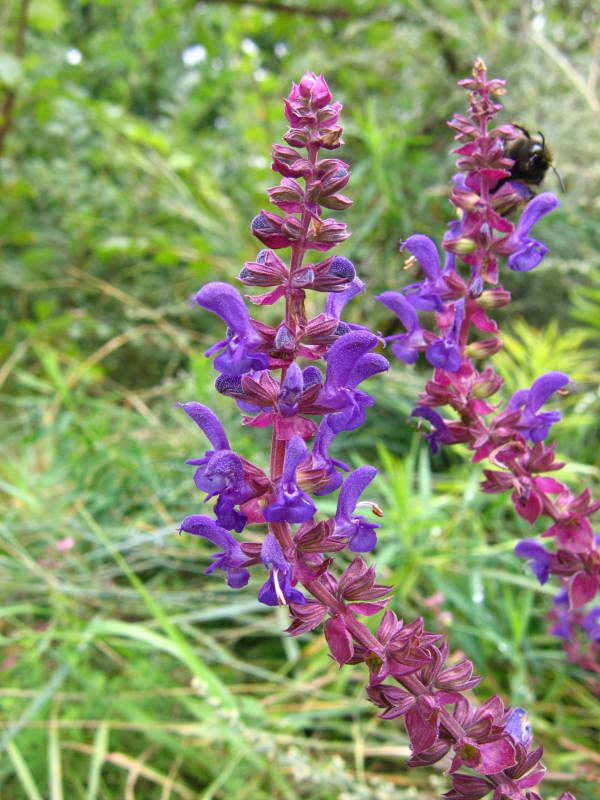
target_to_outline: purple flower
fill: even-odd
[[[204,355],[210,355],[218,350],[224,350],[214,360],[214,368],[228,375],[240,375],[251,370],[265,369],[268,365],[268,356],[256,351],[263,341],[252,325],[243,299],[237,290],[225,283],[214,282],[204,285],[193,298],[195,303],[220,317],[228,326],[228,337],[214,345]]]
[[[287,444],[282,474],[280,479],[276,501],[267,507],[264,511],[264,518],[270,522],[286,521],[292,523],[306,522],[316,513],[316,506],[310,497],[298,487],[296,480],[296,471],[299,465],[306,459],[307,449],[303,439],[298,435],[294,435]]]
[[[181,524],[180,530],[198,536],[205,538],[223,549],[223,551],[212,555],[213,563],[205,570],[205,574],[209,574],[215,570],[220,569],[227,573],[227,584],[233,588],[240,588],[246,585],[249,579],[249,571],[242,566],[247,560],[238,543],[230,533],[216,524],[213,520],[208,517],[199,515],[192,515],[185,518]]]
[[[386,342],[392,342],[391,350],[396,357],[405,363],[412,364],[418,360],[419,348],[424,348],[426,344],[423,330],[420,325],[418,316],[414,306],[400,292],[392,291],[387,291],[374,298],[394,312],[408,333],[386,337]]]
[[[373,398],[357,389],[357,385],[366,379],[389,368],[389,364],[383,356],[368,352],[377,344],[377,337],[368,331],[356,330],[343,335],[332,345],[327,356],[327,365],[326,380],[317,401],[332,412],[327,416],[329,426],[334,433],[356,429],[365,422],[365,408],[375,405]]]
[[[433,456],[439,451],[439,444],[452,444],[455,440],[441,415],[432,408],[424,406],[418,406],[411,412],[411,416],[424,418],[431,423],[432,427],[431,433],[425,434],[425,437],[429,443]]]
[[[335,520],[336,524],[335,531],[336,536],[349,537],[348,547],[351,552],[370,552],[376,545],[376,536],[375,531],[380,525],[368,522],[360,515],[352,515],[361,494],[372,481],[377,473],[376,468],[369,466],[362,466],[352,472],[346,479],[339,494]],[[365,501],[364,505],[374,505]]]
[[[234,506],[244,502],[254,494],[245,481],[243,464],[239,456],[229,448],[229,443],[222,425],[214,413],[207,407],[195,402],[178,404],[194,421],[201,429],[215,449],[206,451],[203,457],[196,459],[189,459],[185,463],[199,467],[194,474],[194,482],[199,490],[207,492],[205,501],[219,494],[215,509],[219,524],[225,529],[241,531],[245,525],[247,517],[234,509]]]
[[[421,266],[426,276],[425,280],[404,287],[403,291],[410,303],[417,309],[421,311],[443,311],[443,306],[441,296],[447,289],[445,276],[449,271],[453,271],[454,259],[447,259],[445,270],[441,271],[438,250],[434,243],[429,237],[419,234],[412,235],[400,245],[401,249],[407,249],[417,260]]]
[[[438,339],[430,344],[426,350],[426,357],[430,364],[436,367],[454,372],[459,371],[461,364],[460,339],[461,326],[464,318],[464,299],[457,301],[454,307],[454,319],[453,323],[445,337]]]
[[[512,270],[522,272],[530,271],[540,264],[547,251],[547,247],[542,243],[528,236],[530,230],[540,218],[560,205],[558,198],[550,192],[544,192],[534,197],[526,206],[513,233],[506,244],[518,248],[508,256],[508,265]]]
[[[513,709],[505,724],[505,730],[513,739],[516,743],[528,748],[531,743],[533,737],[532,732],[532,727],[529,722],[527,712],[521,706]]]
[[[528,565],[535,576],[542,585],[547,582],[549,575],[549,569],[552,562],[552,554],[534,539],[526,539],[517,544],[514,551],[517,556],[529,559]]]
[[[270,606],[286,605],[290,603],[305,604],[307,600],[300,591],[293,588],[292,581],[292,566],[285,558],[278,541],[274,535],[270,533],[264,539],[261,550],[261,558],[265,567],[271,570],[269,577],[260,590],[258,596],[259,601]]]
[[[543,375],[536,380],[529,389],[523,389],[516,392],[508,403],[508,410],[515,411],[522,408],[521,417],[517,427],[524,436],[534,442],[540,442],[547,436],[552,425],[561,419],[561,414],[557,412],[549,412],[535,413],[547,402],[551,395],[569,383],[569,378],[566,374],[558,372],[551,372]]]

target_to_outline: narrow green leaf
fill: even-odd
[[[7,752],[23,789],[28,800],[43,800],[43,796],[38,790],[32,775],[28,767],[19,750],[14,742],[9,742],[6,747]]]
[[[88,781],[86,800],[97,800],[100,782],[100,776],[106,754],[108,750],[109,734],[109,726],[107,722],[103,721],[97,730],[94,739],[94,748],[91,760]]]
[[[58,729],[52,718],[48,731],[48,775],[51,800],[63,800],[62,767]]]

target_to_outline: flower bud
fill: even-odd
[[[343,142],[341,137],[343,132],[343,128],[339,126],[336,126],[324,132],[319,138],[319,142],[323,148],[331,150],[336,149],[345,143]]]
[[[317,164],[316,174],[320,181],[320,190],[322,195],[331,194],[338,191],[346,186],[350,177],[350,171],[346,163],[338,159],[324,159]]]
[[[475,251],[477,247],[477,243],[471,238],[462,237],[456,239],[443,241],[445,249],[460,255],[466,255]]]
[[[303,369],[303,386],[305,391],[312,386],[323,384],[323,375],[318,367],[311,365]]]
[[[278,406],[281,413],[285,416],[291,416],[298,412],[298,401],[303,389],[303,376],[300,368],[294,361],[289,367],[281,384],[278,399]]]
[[[310,110],[305,98],[301,97],[297,86],[293,85],[292,93],[284,100],[284,112],[288,121],[293,128],[301,128],[308,125],[314,125],[316,118],[314,112]]]
[[[288,177],[284,177],[278,186],[267,189],[270,201],[283,210],[290,213],[301,212],[304,207],[304,191],[297,181]]]
[[[339,120],[340,113],[342,109],[342,104],[338,102],[327,105],[317,111],[316,116],[318,126],[321,131],[333,128]]]
[[[298,90],[301,96],[308,99],[310,107],[314,110],[322,108],[331,102],[332,98],[331,92],[322,74],[317,77],[314,73],[306,73],[303,77],[298,85]]]
[[[333,332],[335,336],[339,337],[345,335],[351,331],[350,325],[348,323],[341,321],[338,325]]]
[[[277,249],[291,246],[291,242],[287,235],[282,231],[283,220],[278,215],[263,211],[251,221],[251,232],[262,242],[270,248]]]
[[[473,211],[477,206],[481,204],[481,197],[476,193],[459,189],[455,187],[452,191],[449,198],[451,203],[458,208],[468,211]]]
[[[301,80],[297,86],[297,92],[299,96],[307,99],[310,97],[311,89],[313,85],[316,80],[316,75],[310,72],[306,72],[303,76]]]
[[[297,273],[294,274],[292,283],[293,283],[294,288],[301,288],[312,287],[313,282],[315,278],[315,274],[313,268],[306,268]]]
[[[238,279],[247,285],[258,286],[278,286],[286,282],[288,275],[288,271],[286,265],[272,250],[266,249],[260,251],[254,262],[245,262],[244,266],[238,276]]]
[[[453,785],[456,797],[460,797],[463,800],[479,800],[487,795],[493,788],[493,784],[488,780],[479,776],[460,773],[456,773],[452,775]]]
[[[511,300],[511,293],[500,286],[496,286],[485,290],[480,294],[476,301],[478,305],[485,309],[500,308],[508,304]]]
[[[282,222],[281,231],[291,240],[296,241],[302,238],[303,230],[301,221],[296,216],[286,216]]]
[[[335,257],[330,264],[328,272],[330,274],[343,279],[348,282],[352,281],[356,275],[356,272],[353,264],[349,259],[342,257]]]
[[[320,204],[329,209],[334,210],[344,210],[350,207],[353,201],[351,199],[344,195],[337,193],[325,197],[321,196],[319,199]]]
[[[302,343],[310,345],[324,345],[331,344],[335,339],[334,332],[338,324],[338,319],[328,318],[321,314],[316,317],[308,321],[301,339]]]
[[[520,181],[513,181],[509,180],[491,195],[490,201],[493,209],[499,214],[506,217],[527,204],[529,200],[533,198],[535,194],[530,188]]]
[[[481,358],[488,357],[498,352],[502,349],[502,340],[498,337],[494,337],[492,338],[470,343],[465,349],[467,355],[473,358]]]
[[[291,128],[284,134],[283,138],[287,143],[293,147],[306,147],[309,142],[309,134],[302,129],[295,128]]]
[[[278,351],[293,351],[295,347],[295,339],[285,324],[282,323],[277,330],[274,342],[274,349]]]
[[[300,155],[297,151],[292,148],[277,144],[273,144],[272,149],[272,169],[287,177],[304,177],[309,176],[312,172],[312,168],[309,162]]]
[[[215,380],[215,387],[216,391],[222,394],[238,397],[244,397],[245,395],[240,375],[230,375],[222,374]]]
[[[450,667],[441,671],[435,682],[436,687],[441,690],[452,691],[465,691],[475,686],[480,682],[481,678],[473,675],[473,664],[468,660],[464,660]]]
[[[483,399],[493,395],[500,389],[503,383],[503,379],[488,366],[479,376],[474,383],[471,393],[475,398]]]
[[[336,220],[329,218],[324,220],[312,220],[310,226],[308,234],[308,246],[313,249],[323,250],[327,250],[334,246],[336,243],[344,241],[351,235],[345,224],[337,222]]]

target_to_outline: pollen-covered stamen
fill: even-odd
[[[287,605],[287,601],[279,583],[278,576],[278,569],[273,569],[273,580],[275,592],[279,601],[280,605]]]
[[[404,270],[408,270],[414,267],[417,263],[417,259],[414,255],[410,255],[403,263],[403,268]]]
[[[383,517],[384,513],[380,506],[376,503],[372,501],[363,500],[356,504],[356,508],[362,507],[366,507],[370,508],[373,514],[378,517]]]

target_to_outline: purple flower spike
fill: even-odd
[[[268,357],[263,353],[256,352],[262,341],[252,325],[243,299],[237,290],[228,284],[220,282],[214,282],[206,285],[195,294],[194,302],[209,311],[220,317],[228,326],[228,338],[216,344],[205,353],[209,355],[218,350],[225,348],[214,360],[214,365],[217,370],[228,375],[240,375],[251,370],[265,369],[268,365]]]
[[[286,521],[292,523],[298,523],[308,521],[316,512],[316,506],[309,496],[299,488],[296,482],[296,471],[299,465],[306,459],[307,449],[303,440],[299,435],[295,435],[289,442],[286,449],[282,475],[280,480],[277,500],[264,510],[264,518],[270,522]]]
[[[439,413],[430,407],[422,406],[418,406],[411,412],[411,416],[424,418],[433,425],[433,430],[425,436],[430,446],[432,454],[435,455],[440,449],[439,445],[453,443],[454,439],[444,420]]]
[[[377,541],[375,531],[380,525],[368,522],[361,515],[353,516],[353,512],[362,493],[372,481],[378,472],[374,467],[362,466],[352,472],[346,479],[339,494],[335,519],[336,523],[335,534],[341,536],[349,538],[348,549],[353,552],[370,552],[375,546]],[[365,502],[365,505],[374,505]]]
[[[517,391],[508,403],[508,408],[511,412],[523,408],[518,427],[524,436],[534,442],[540,442],[547,436],[552,425],[561,420],[561,414],[557,412],[548,412],[536,413],[551,396],[569,383],[569,378],[566,374],[558,372],[552,372],[544,374],[532,384],[531,388]]]
[[[398,334],[386,337],[386,342],[392,342],[391,350],[396,357],[405,363],[412,364],[417,361],[419,353],[418,348],[423,348],[426,343],[415,307],[399,292],[393,291],[387,291],[374,298],[395,313],[406,330],[407,334]]]
[[[558,198],[553,193],[545,192],[534,197],[526,206],[521,216],[516,229],[510,239],[510,243],[519,248],[508,257],[508,267],[515,271],[524,272],[532,270],[541,263],[547,251],[547,247],[542,243],[528,236],[530,230],[540,218],[560,205]]]
[[[505,730],[513,739],[516,743],[528,748],[531,743],[533,737],[532,732],[532,727],[529,722],[527,712],[522,708],[518,707],[513,709],[505,724]]]
[[[233,588],[240,588],[246,585],[249,579],[249,571],[242,566],[247,560],[238,543],[230,533],[216,524],[213,520],[208,517],[199,515],[192,515],[185,518],[181,524],[180,530],[198,536],[205,538],[223,549],[223,552],[212,554],[213,563],[204,571],[207,575],[219,568],[227,573],[227,584]]]
[[[292,587],[292,566],[285,558],[278,541],[274,535],[269,533],[264,539],[261,550],[261,558],[265,567],[271,570],[269,577],[260,589],[258,597],[259,601],[270,606],[285,605],[291,603],[306,604],[306,599],[300,591]]]
[[[549,568],[552,561],[552,554],[534,539],[526,539],[517,544],[514,551],[517,556],[529,559],[529,566],[535,576],[542,585],[547,582],[549,575]]]
[[[460,340],[460,333],[462,324],[464,317],[464,299],[461,299],[455,304],[453,324],[445,338],[439,339],[428,346],[426,352],[426,357],[430,364],[436,367],[454,372],[458,371],[461,365]]]

